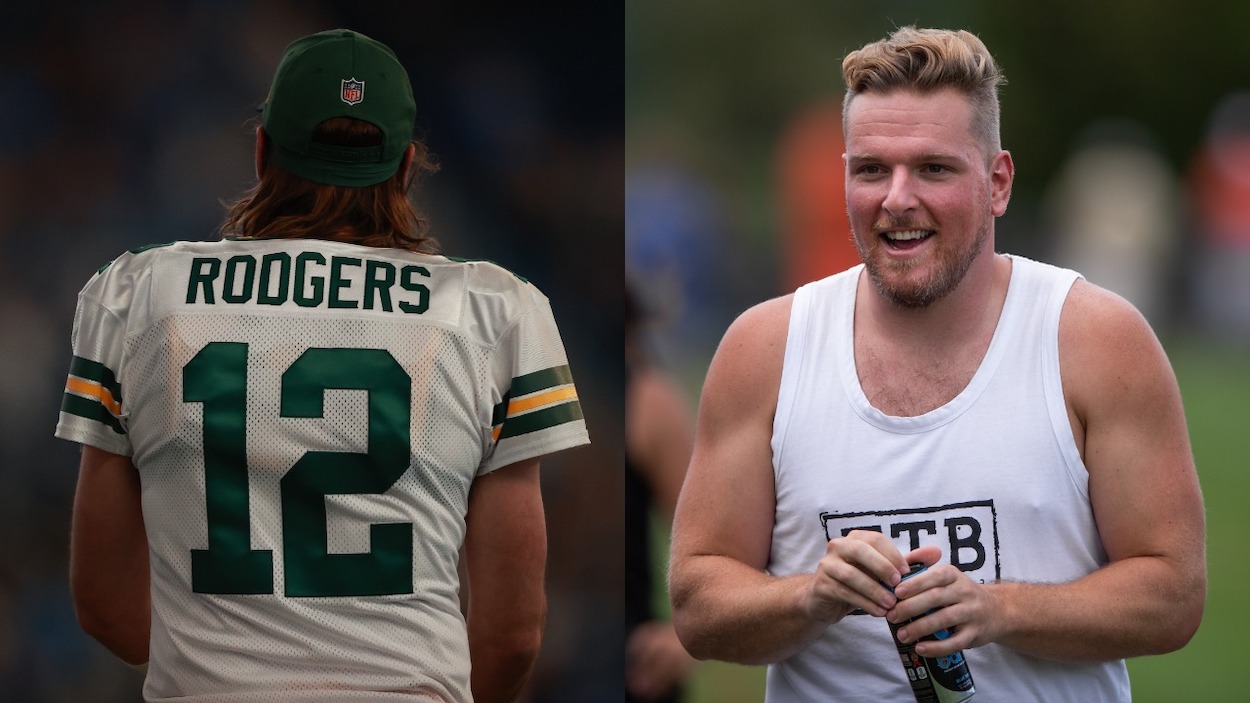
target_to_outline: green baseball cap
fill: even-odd
[[[392,49],[360,33],[340,28],[305,36],[289,44],[280,62],[262,111],[262,125],[274,147],[273,158],[288,171],[318,183],[345,186],[369,186],[394,176],[413,135],[416,109],[408,76]],[[383,141],[379,146],[355,147],[314,142],[314,131],[319,124],[333,117],[350,117],[370,123],[381,129]]]

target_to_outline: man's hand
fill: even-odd
[[[886,615],[889,621],[897,623],[913,618],[919,618],[898,630],[898,639],[905,643],[916,643],[916,652],[923,657],[934,658],[965,649],[984,645],[995,639],[995,623],[999,622],[1000,602],[994,595],[993,587],[978,583],[949,563],[931,567],[923,573],[907,580],[894,589],[898,602]],[[932,634],[942,628],[954,632],[949,639],[919,642],[920,638]]]
[[[899,583],[903,574],[907,573],[911,561],[935,562],[941,556],[936,547],[926,547],[912,552],[905,558],[888,538],[879,532],[857,530],[828,542],[826,553],[818,565],[811,581],[806,600],[806,612],[812,620],[831,624],[840,620],[854,609],[858,608],[882,618],[898,601],[891,589]]]

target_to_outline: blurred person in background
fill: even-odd
[[[781,291],[789,293],[805,283],[831,275],[857,264],[860,260],[846,216],[846,204],[841,194],[845,189],[845,172],[840,160],[845,150],[841,122],[841,104],[833,101],[820,101],[801,110],[787,125],[777,146],[776,164],[781,221],[779,227],[783,256],[780,280]]]
[[[1005,79],[983,43],[969,32],[904,28],[847,55],[843,63],[846,194],[852,230],[864,264],[753,307],[730,325],[706,375],[693,453],[674,521],[670,583],[674,622],[682,641],[696,657],[768,665],[769,703],[821,700],[908,700],[913,694],[885,620],[901,625],[898,637],[928,659],[965,651],[979,701],[1127,701],[1131,694],[1124,658],[1179,649],[1198,628],[1205,600],[1204,515],[1179,393],[1170,365],[1149,325],[1128,302],[1067,270],[994,251],[994,224],[1007,208],[1014,176],[1012,156],[1000,146],[997,86]],[[926,564],[928,570],[901,584],[911,564]],[[947,640],[930,638],[942,627],[954,631]]]
[[[1057,246],[1056,264],[1080,271],[1086,279],[1125,298],[1136,307],[1158,332],[1170,328],[1172,293],[1169,284],[1175,276],[1182,221],[1179,181],[1144,126],[1128,120],[1105,120],[1090,126],[1060,171],[1047,197],[1048,216]]]
[[[643,154],[631,162],[625,174],[625,262],[641,300],[664,300],[665,330],[650,337],[654,347],[674,369],[683,369],[689,361],[701,363],[699,350],[731,318],[722,282],[736,279],[733,268],[724,255],[720,240],[737,225],[722,190],[701,164],[663,136],[638,147]]]
[[[680,644],[671,622],[656,616],[652,585],[655,575],[666,573],[665,564],[659,562],[653,553],[652,518],[660,519],[666,528],[670,526],[691,451],[693,431],[681,392],[674,380],[657,367],[647,352],[643,340],[645,321],[639,302],[627,284],[625,320],[626,344],[626,454],[625,458],[626,544],[626,675],[626,701],[675,703],[681,699],[681,686],[698,664]]]
[[[406,72],[391,49],[354,31],[332,29],[294,41],[279,63],[256,133],[256,185],[232,205],[217,242],[181,242],[132,250],[102,268],[81,292],[73,332],[73,358],[56,435],[84,445],[74,506],[69,572],[75,607],[82,628],[131,665],[150,662],[144,687],[147,701],[210,695],[216,700],[366,700],[511,701],[518,695],[537,657],[545,616],[546,527],[539,482],[539,457],[589,441],[567,360],[547,299],[533,285],[494,264],[440,257],[407,190],[434,163],[413,133],[416,109]],[[457,565],[464,547],[468,615],[461,615]]]
[[[1204,332],[1214,339],[1238,345],[1250,345],[1250,91],[1237,91],[1226,96],[1213,111],[1206,138],[1192,164],[1188,182],[1190,202],[1196,222],[1198,246],[1193,288],[1198,320]]]

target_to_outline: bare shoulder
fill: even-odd
[[[713,463],[722,464],[729,459],[758,469],[771,480],[771,456],[769,444],[780,383],[792,296],[785,296],[760,303],[741,314],[728,328],[711,362],[704,382],[697,420],[694,467],[710,452],[718,456]]]
[[[728,328],[707,372],[697,419],[694,447],[676,513],[672,551],[674,573],[678,573],[685,557],[697,554],[725,555],[759,570],[767,564],[775,506],[770,441],[788,327],[791,298],[787,296],[762,302],[741,314]]]
[[[735,383],[747,384],[755,391],[778,383],[786,344],[793,294],[764,301],[743,312],[728,328],[718,348],[709,373],[708,382],[725,374],[732,376]]]
[[[794,294],[791,293],[766,300],[756,304],[745,311],[737,318],[731,328],[745,324],[754,326],[764,324],[769,324],[784,331],[788,326],[789,316]]]
[[[1065,395],[1078,416],[1084,417],[1091,404],[1138,401],[1145,395],[1170,394],[1176,384],[1169,361],[1157,337],[1147,321],[1133,305],[1119,295],[1078,278],[1070,291],[1062,311],[1059,333],[1059,354]]]
[[[1119,295],[1079,278],[1074,284],[1064,304],[1060,324],[1060,353],[1070,358],[1091,360],[1101,356],[1110,356],[1103,361],[1128,363],[1144,354],[1151,357],[1159,348],[1158,340],[1147,321],[1133,305]]]

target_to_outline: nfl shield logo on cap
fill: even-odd
[[[341,81],[341,97],[342,101],[349,105],[355,105],[363,101],[364,82],[352,78],[350,79],[345,79]]]

